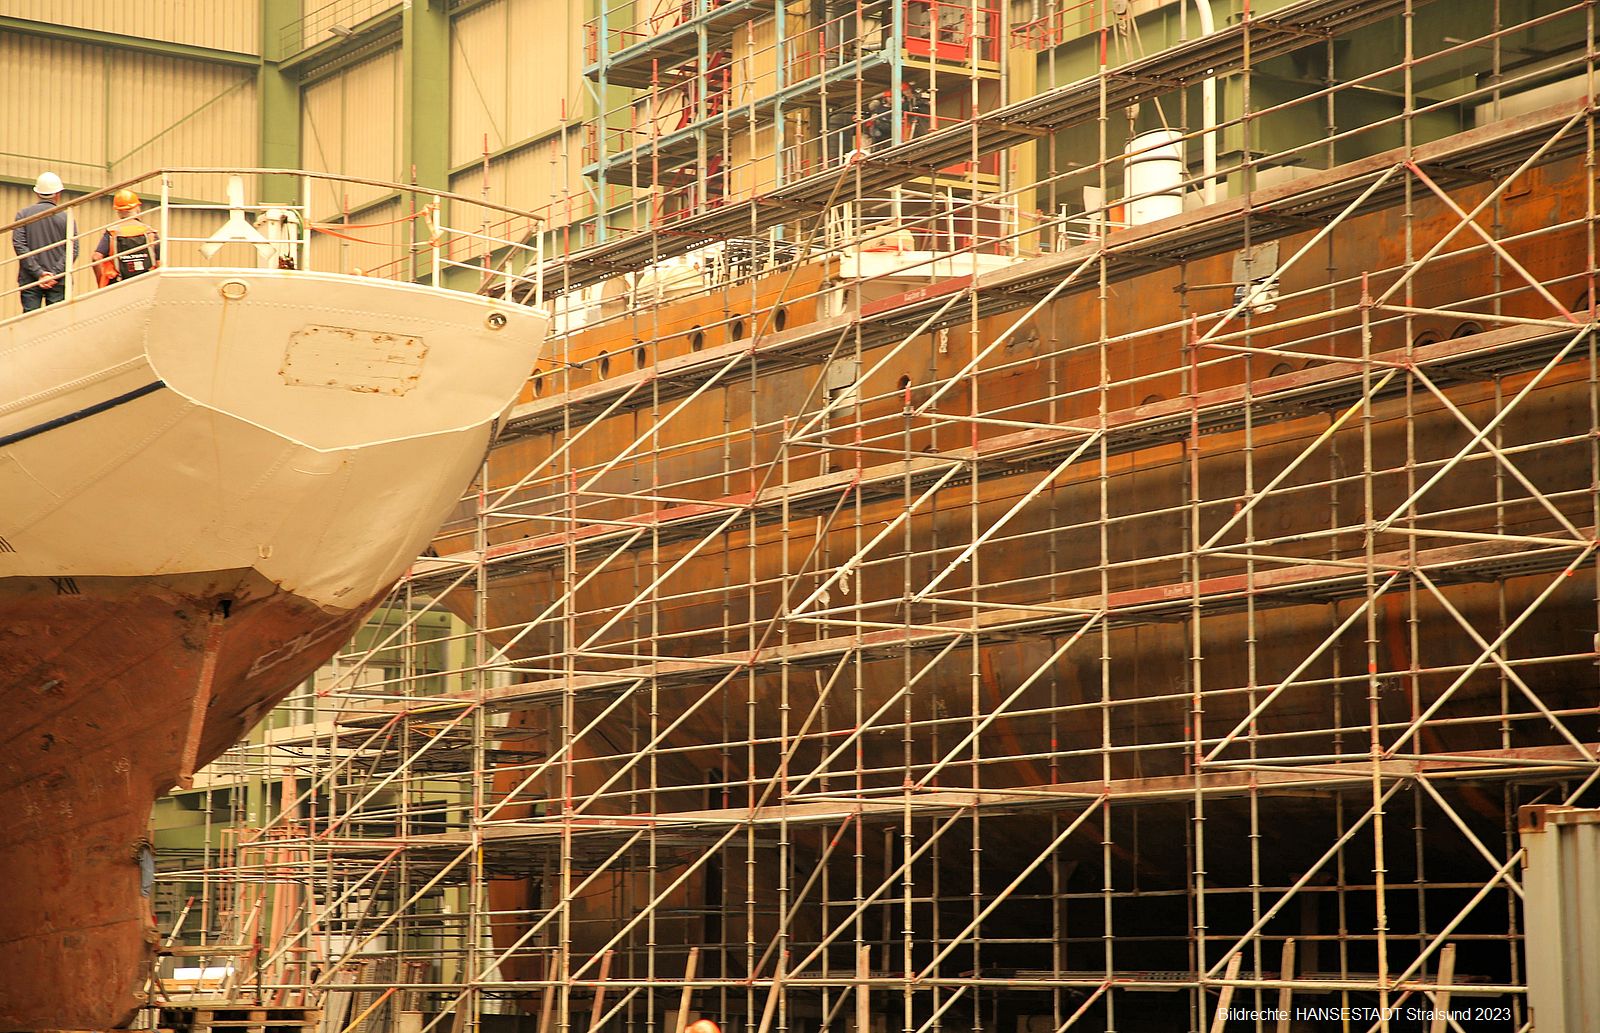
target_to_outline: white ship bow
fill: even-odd
[[[347,607],[384,590],[424,546],[485,451],[494,420],[513,398],[537,354],[547,321],[540,312],[475,297],[356,277],[302,272],[166,270],[0,325],[0,367],[10,388],[0,410],[0,576],[144,576],[253,567],[273,583],[321,606]]]

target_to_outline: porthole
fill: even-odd
[[[1573,303],[1572,310],[1575,315],[1583,315],[1588,313],[1591,307],[1591,296],[1589,291],[1585,290],[1578,295]]]
[[[1285,362],[1280,362],[1272,367],[1269,373],[1269,377],[1276,377],[1288,374],[1294,371],[1294,367],[1289,363]]]
[[[745,323],[743,319],[738,319],[732,325],[731,340],[740,340],[744,338],[745,334]]]
[[[602,351],[599,355],[598,369],[600,378],[604,378],[609,375],[611,367],[610,357],[606,351]]]
[[[536,397],[543,394],[545,385],[543,371],[537,368],[533,371],[532,378],[532,384],[533,392]]]
[[[1140,403],[1141,406],[1146,406],[1162,402],[1166,400],[1160,393],[1147,395]]]
[[[704,345],[704,332],[697,326],[692,331],[689,338],[691,350],[697,352],[703,349]]]
[[[634,359],[636,369],[643,369],[647,363],[647,352],[646,347],[642,344],[638,344],[634,350]]]
[[[897,382],[897,390],[904,392],[910,387],[911,381],[911,377],[908,375],[902,375]]]
[[[787,320],[787,313],[785,308],[781,307],[775,311],[773,318],[773,325],[776,331],[782,331],[786,328]]]
[[[1429,346],[1438,343],[1441,338],[1439,332],[1432,330],[1427,330],[1417,335],[1412,342],[1413,347],[1419,348]]]
[[[1451,339],[1458,339],[1483,333],[1484,331],[1482,326],[1476,322],[1472,321],[1465,321],[1457,326],[1451,333]]]

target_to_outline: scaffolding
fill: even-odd
[[[1600,342],[1596,342],[1594,3],[1445,5],[1415,0],[1306,0],[1238,14],[1199,36],[1184,4],[1041,3],[1027,20],[985,3],[694,3],[601,5],[590,58],[595,223],[549,240],[538,284],[564,321],[468,497],[362,639],[272,727],[213,766],[201,789],[228,796],[238,828],[162,878],[202,916],[177,932],[189,956],[239,956],[239,986],[283,1004],[326,1000],[334,1029],[468,1030],[516,1022],[543,1033],[675,1033],[703,1014],[740,1033],[1135,1030],[1528,1029],[1520,807],[1596,804],[1600,748],[1595,672],[1600,615]],[[1151,134],[1209,156],[1166,188],[1193,201],[1155,222],[1129,219],[1128,169]],[[837,153],[823,90],[835,71],[860,102],[881,73],[895,103],[886,139]],[[944,59],[972,70],[959,119],[917,130],[898,106],[906,78],[945,75]]]

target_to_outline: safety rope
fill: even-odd
[[[390,241],[377,241],[350,235],[340,230],[364,230],[384,228],[401,224],[425,216],[432,217],[439,208],[436,204],[431,203],[416,211],[388,221],[364,223],[311,223],[312,231],[355,243],[370,244],[382,246],[390,244]],[[429,237],[429,244],[435,247],[441,246],[442,232],[434,221]]]

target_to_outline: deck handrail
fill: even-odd
[[[131,190],[145,201],[138,219],[158,234],[161,266],[192,268],[258,268],[264,265],[293,270],[348,273],[517,298],[543,305],[544,216],[453,192],[365,177],[294,169],[254,167],[170,166],[71,196],[46,210],[0,223],[5,236],[43,220],[67,216],[66,241],[54,241],[18,254],[11,247],[0,253],[0,301],[7,301],[33,286],[20,283],[19,266],[25,259],[65,248],[64,300],[69,302],[86,291],[97,243],[107,230],[125,221],[126,215],[111,210],[110,199],[120,191]],[[366,198],[356,211],[370,213],[366,220],[351,220],[348,202],[331,212],[317,202],[316,188],[361,187],[378,195]],[[219,183],[214,180],[180,192],[174,185],[187,177],[226,178],[225,200],[214,199]],[[403,204],[408,194],[413,202],[393,219],[379,213],[384,206]],[[295,200],[250,200],[246,184],[253,182],[255,194]],[[312,243],[322,237],[339,239],[342,246],[334,249]],[[276,189],[266,189],[261,177],[281,177]],[[240,261],[240,244],[253,249],[247,261]],[[213,213],[216,219],[197,219],[196,213]]]

